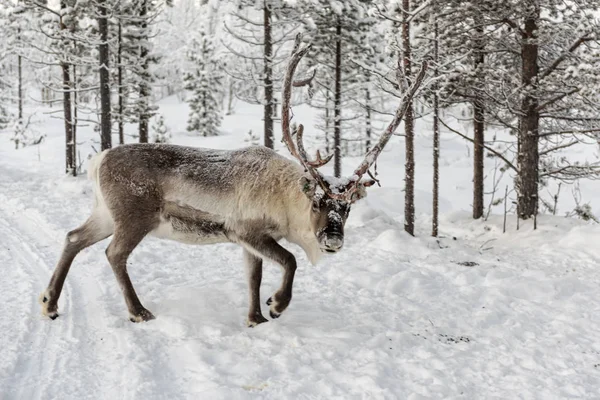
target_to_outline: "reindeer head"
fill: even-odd
[[[297,35],[293,52],[288,64],[283,86],[281,119],[282,125],[283,141],[292,155],[300,162],[309,175],[302,177],[299,181],[300,188],[311,202],[310,213],[311,226],[322,251],[334,253],[342,248],[344,240],[344,226],[349,214],[351,205],[366,196],[366,188],[378,182],[369,171],[402,119],[413,97],[423,80],[427,66],[424,62],[411,86],[406,89],[400,105],[396,112],[393,120],[381,136],[378,143],[371,148],[352,176],[345,179],[326,177],[317,170],[331,160],[333,154],[322,159],[320,152],[316,151],[316,157],[314,161],[309,160],[303,142],[303,125],[299,124],[294,133],[290,133],[290,103],[292,86],[298,87],[309,84],[315,75],[301,81],[293,82],[293,77],[296,67],[301,59],[310,49],[310,45],[300,49],[301,36]],[[366,173],[373,179],[361,181],[362,176]],[[406,81],[399,82],[402,87],[406,86]],[[295,144],[292,136],[296,138]]]
[[[330,253],[334,253],[342,249],[344,241],[344,227],[353,203],[366,196],[365,183],[359,183],[358,188],[349,198],[331,196],[331,192],[326,192],[319,186],[318,182],[311,177],[304,176],[299,181],[300,188],[304,194],[310,200],[310,219],[312,230],[316,237],[322,251]],[[331,190],[338,192],[345,189],[345,184],[334,186],[330,185]]]

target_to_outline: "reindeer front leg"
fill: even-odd
[[[261,323],[269,321],[262,315],[260,304],[260,289],[262,278],[262,270],[263,262],[262,258],[256,256],[246,249],[243,250],[244,255],[244,259],[246,267],[249,286],[249,310],[247,322],[248,327],[253,327]]]
[[[272,238],[267,236],[257,236],[257,237],[242,239],[241,244],[250,252],[272,260],[279,264],[283,269],[284,274],[281,287],[274,295],[267,300],[267,303],[270,307],[270,316],[275,319],[287,308],[292,298],[292,290],[295,271],[297,267],[295,257]]]

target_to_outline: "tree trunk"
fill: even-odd
[[[148,26],[147,16],[148,10],[148,0],[141,0],[140,14],[142,35],[142,44],[140,52],[140,56],[142,60],[142,70],[143,72],[140,84],[139,91],[141,103],[141,108],[139,118],[139,143],[148,143],[149,98],[150,94],[150,84],[147,80],[149,79],[149,64],[148,55],[149,57],[147,28]]]
[[[432,234],[433,238],[438,236],[439,216],[439,163],[440,149],[439,126],[439,110],[438,87],[437,80],[436,81],[433,86],[433,185]],[[434,79],[438,78],[439,74],[438,66],[439,60],[439,46],[438,42],[439,38],[438,24],[436,19],[434,23],[434,61],[435,65],[434,72]]]
[[[18,118],[21,122],[23,118],[23,102],[22,79],[22,59],[21,55],[18,55],[18,111]],[[17,33],[17,40],[20,42],[21,31],[19,26]]]
[[[226,115],[232,115],[233,113],[233,108],[234,88],[234,82],[232,79],[229,84],[229,89],[228,100],[227,111]]]
[[[271,23],[271,10],[267,0],[264,0],[263,4],[264,18],[264,93],[265,97],[264,112],[264,145],[269,148],[274,148],[274,143],[273,109],[273,93],[272,70],[272,48]]]
[[[72,121],[71,106],[70,80],[69,65],[65,63],[61,63],[61,66],[63,74],[63,103],[65,127],[66,158],[66,173],[75,176],[76,172],[75,160],[74,156],[75,152],[75,142],[74,142]]]
[[[366,137],[365,144],[365,154],[370,150],[371,144],[372,129],[371,112],[371,99],[370,86],[369,88],[370,82],[370,77],[371,76],[367,75],[367,81],[365,91],[365,133]]]
[[[474,129],[474,162],[473,185],[473,218],[478,219],[483,216],[484,208],[484,121],[485,117],[483,103],[478,90],[476,90],[473,105],[474,115],[473,119]],[[478,77],[477,82],[483,79],[479,70],[482,68],[485,60],[483,44],[483,26],[477,26],[475,32],[477,36],[475,43],[474,68]]]
[[[536,7],[532,14],[526,17],[524,35],[521,48],[522,64],[522,84],[526,91],[522,99],[519,136],[520,150],[518,154],[519,171],[518,176],[518,206],[520,218],[527,219],[534,216],[537,208],[538,196],[539,153],[538,142],[539,117],[537,93],[537,78],[539,70],[538,63],[538,45],[536,41],[537,21],[539,17],[539,8]]]
[[[329,134],[330,130],[330,104],[329,91],[325,91],[325,138],[326,154],[330,154],[331,150],[330,145],[330,138]]]
[[[405,163],[405,224],[404,222],[405,231],[414,236],[415,211],[414,202],[414,178],[415,172],[414,149],[414,123],[413,106],[411,101],[408,107],[404,119],[405,141],[406,162]],[[403,10],[402,15],[402,40],[403,52],[402,56],[403,68],[406,78],[410,79],[411,73],[411,56],[409,11],[410,13],[410,0],[403,0],[402,3]]]
[[[72,100],[72,121],[73,119],[72,128],[72,134],[73,142],[76,143],[77,141],[78,117],[78,96],[77,92],[78,86],[76,65],[73,65],[72,74],[72,85],[73,89]],[[74,153],[73,155],[74,159],[74,163],[77,170],[77,164],[76,149],[73,149]],[[74,47],[76,44],[74,42]]]
[[[98,0],[98,12],[99,10],[98,26],[100,37],[100,43],[98,48],[99,54],[99,71],[101,107],[101,150],[112,148],[111,125],[111,108],[109,70],[108,28],[107,10],[106,5],[106,0]]]
[[[73,134],[71,99],[71,79],[69,70],[70,66],[65,62],[61,62],[61,66],[63,78],[63,108],[65,128],[66,158],[66,173],[76,176],[75,153],[76,149]],[[62,16],[60,19],[60,30],[66,30],[67,28],[63,21]],[[65,0],[61,0],[60,6],[62,10],[68,7]]]
[[[341,55],[342,51],[341,46],[341,39],[342,30],[341,19],[338,15],[336,27],[336,43],[335,66],[335,83],[334,106],[334,177],[341,177],[341,99],[341,92],[342,76],[341,78],[342,70]]]
[[[117,67],[118,101],[118,111],[119,115],[118,122],[118,128],[119,144],[124,144],[124,98],[123,77],[122,54],[122,22],[119,18],[118,25],[118,32],[117,59]]]

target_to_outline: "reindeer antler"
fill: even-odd
[[[290,106],[292,86],[297,87],[309,84],[315,76],[315,71],[312,76],[303,80],[294,82],[293,77],[297,65],[310,48],[310,44],[300,49],[301,39],[301,34],[297,34],[292,54],[288,64],[283,86],[281,119],[282,125],[283,141],[292,155],[299,160],[304,169],[309,172],[323,190],[329,197],[350,202],[353,202],[353,194],[357,191],[360,180],[364,174],[368,172],[402,120],[413,98],[424,79],[428,64],[424,61],[415,79],[405,92],[393,119],[381,136],[377,144],[371,148],[350,179],[348,184],[337,189],[335,194],[323,176],[317,169],[331,160],[333,154],[323,158],[318,150],[315,161],[309,161],[303,142],[303,125],[299,124],[296,130],[296,143],[295,145],[290,130]],[[365,187],[372,186],[377,180],[362,182]],[[399,82],[402,86],[403,82]]]
[[[332,157],[332,155],[322,158],[319,151],[317,154],[316,161],[309,161],[305,148],[302,141],[303,135],[303,125],[299,124],[296,130],[296,144],[294,144],[290,130],[290,106],[292,86],[297,87],[304,86],[310,83],[316,74],[316,69],[311,76],[303,80],[294,82],[293,78],[295,70],[302,57],[307,53],[311,46],[310,44],[300,49],[301,39],[300,32],[296,37],[293,52],[288,64],[283,85],[282,104],[282,109],[281,114],[283,141],[292,155],[299,160],[304,169],[310,173],[319,185],[326,193],[330,193],[329,185],[325,182],[324,178],[316,169],[326,164]]]
[[[351,182],[347,186],[345,192],[350,200],[352,195],[358,188],[358,184],[362,176],[369,171],[370,167],[374,164],[383,149],[401,122],[412,100],[417,91],[423,82],[428,65],[424,60],[416,77],[416,78],[403,95],[402,99],[393,119],[379,139],[378,143],[369,150],[351,178]],[[364,186],[370,186],[376,182],[374,181]]]

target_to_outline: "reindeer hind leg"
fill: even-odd
[[[69,232],[66,236],[65,242],[62,253],[56,266],[47,288],[40,296],[39,300],[42,307],[42,314],[52,319],[58,318],[58,307],[57,303],[61,293],[64,283],[74,259],[79,252],[88,247],[112,235],[113,231],[113,226],[111,218],[100,210],[96,208],[93,213],[84,224],[76,229]]]

